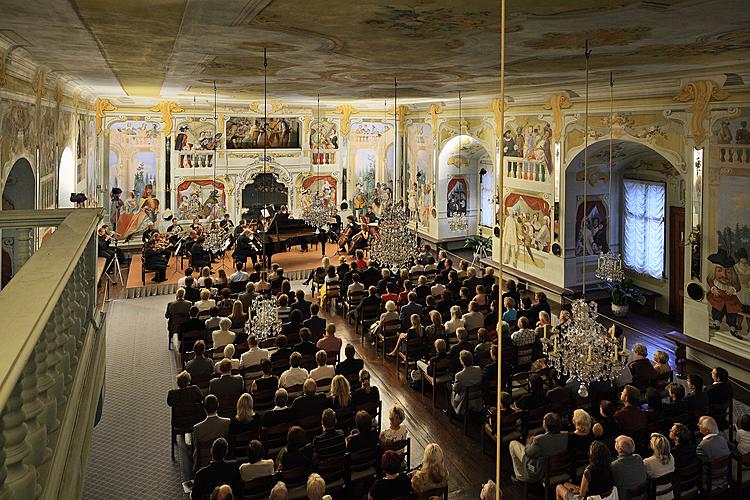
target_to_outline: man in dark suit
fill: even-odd
[[[209,394],[204,400],[204,406],[207,416],[202,422],[194,425],[192,435],[194,450],[194,467],[196,470],[203,466],[199,457],[200,448],[202,443],[213,443],[214,440],[220,437],[226,438],[229,432],[230,418],[219,417],[217,413],[219,404],[216,396]]]
[[[168,250],[161,250],[157,249],[155,240],[151,239],[146,244],[143,252],[145,269],[151,271],[155,271],[155,275],[154,282],[161,282],[166,281],[166,270],[168,263],[169,255]]]
[[[480,367],[474,365],[474,358],[472,353],[466,349],[460,352],[459,358],[463,369],[456,374],[452,385],[451,406],[457,415],[462,415],[466,409],[465,392],[467,388],[478,386],[482,381],[482,371]],[[476,399],[469,402],[469,411],[479,411],[481,408],[481,399]]]
[[[284,275],[284,269],[280,267],[276,271],[275,277],[271,280],[270,284],[272,293],[278,293],[281,289],[283,281],[287,279]]]
[[[707,392],[703,390],[704,384],[703,378],[696,374],[689,374],[687,380],[687,384],[690,391],[685,397],[684,400],[687,405],[688,411],[693,415],[707,411],[709,404],[709,400]]]
[[[194,244],[191,247],[189,251],[191,255],[191,267],[195,268],[199,268],[211,265],[211,258],[209,252],[204,248],[205,238],[203,235],[197,237]]]
[[[295,399],[291,407],[294,413],[295,419],[300,419],[314,415],[319,416],[328,405],[327,399],[324,394],[317,394],[317,384],[312,378],[308,378],[303,385],[303,395]]]
[[[198,387],[190,384],[191,380],[190,374],[186,371],[181,371],[176,378],[178,388],[169,390],[167,397],[167,403],[169,407],[197,404],[202,404],[203,400],[203,395]]]
[[[498,370],[497,365],[498,353],[498,349],[497,345],[493,345],[490,349],[491,362],[486,365],[482,370],[482,381],[485,382],[491,381],[496,383],[497,379]]]
[[[632,347],[633,360],[628,364],[633,377],[633,385],[641,391],[645,391],[648,387],[652,386],[653,382],[657,377],[656,371],[648,358],[648,350],[643,344],[637,343]]]
[[[290,305],[291,310],[299,310],[303,321],[309,319],[311,315],[311,302],[305,300],[305,292],[302,290],[297,290],[295,294],[296,301]]]
[[[368,294],[361,300],[359,305],[352,311],[354,317],[360,317],[362,313],[360,312],[366,307],[369,309],[373,307],[380,307],[381,303],[381,299],[377,294],[377,288],[374,286],[370,286],[368,290]]]
[[[186,322],[182,323],[178,329],[178,337],[181,342],[183,333],[197,331],[205,331],[205,320],[197,319],[200,312],[198,308],[192,305],[189,310],[189,318]]]
[[[380,295],[385,294],[387,290],[386,290],[389,283],[393,283],[395,281],[391,275],[390,270],[386,269],[381,269],[381,279],[377,282],[376,287]]]
[[[456,329],[456,336],[458,340],[458,343],[453,345],[450,349],[449,353],[449,357],[457,359],[459,355],[462,350],[467,350],[473,353],[474,344],[468,340],[468,332],[465,327],[460,327]]]
[[[326,320],[318,316],[321,307],[316,303],[310,305],[310,317],[303,321],[303,327],[308,328],[311,333],[311,340],[316,342],[325,335]]]
[[[178,318],[185,319],[185,317],[189,317],[190,310],[192,306],[191,302],[186,300],[185,297],[186,290],[183,288],[178,288],[175,300],[168,303],[165,314],[165,317],[168,321],[169,348],[171,349],[173,326],[174,325],[173,321]]]
[[[215,439],[211,448],[211,461],[209,464],[197,471],[195,478],[191,495],[191,500],[201,500],[203,496],[211,493],[215,487],[225,484],[232,485],[236,484],[240,481],[239,466],[237,462],[225,460],[228,450],[228,442],[222,437]]]
[[[462,286],[469,289],[472,295],[476,292],[476,286],[482,283],[481,282],[480,279],[476,277],[476,269],[473,267],[469,267],[467,270],[467,278],[463,280]]]
[[[278,360],[285,359],[289,359],[293,351],[288,345],[288,340],[285,335],[281,334],[276,337],[275,345],[277,349],[271,353],[270,358],[272,363]]]
[[[185,370],[193,377],[200,375],[210,375],[214,373],[214,364],[212,360],[205,357],[205,344],[203,340],[199,340],[193,345],[193,350],[195,354],[194,358],[186,363]]]
[[[214,394],[219,400],[224,401],[232,400],[237,401],[244,391],[244,381],[241,375],[231,375],[232,364],[230,359],[223,359],[219,364],[219,370],[221,377],[210,380],[209,389],[210,394]]]
[[[716,405],[723,410],[712,411],[711,415],[715,418],[721,431],[727,429],[729,425],[727,418],[727,412],[723,409],[728,407],[733,397],[733,392],[730,384],[727,370],[722,367],[717,367],[712,370],[711,375],[713,380],[713,384],[707,388],[708,400],[710,405]]]
[[[360,273],[361,280],[364,286],[368,287],[376,285],[381,278],[381,274],[376,265],[374,261],[370,261],[367,269]]]
[[[356,353],[353,345],[347,344],[344,351],[345,355],[345,359],[337,364],[334,373],[346,376],[359,373],[364,366],[364,361],[361,359],[357,359],[354,357]]]
[[[617,422],[622,433],[631,436],[645,429],[648,424],[648,419],[644,412],[640,409],[640,392],[635,386],[626,385],[622,390],[620,398],[624,406],[617,411],[614,416],[615,421]]]
[[[288,396],[286,389],[281,388],[276,391],[274,398],[274,408],[265,412],[262,418],[262,427],[269,428],[284,423],[290,423],[294,421],[295,417],[294,412],[291,408],[287,406]]]
[[[413,291],[408,294],[408,303],[402,306],[399,312],[399,317],[402,323],[411,318],[411,315],[416,314],[421,316],[423,311],[423,306],[416,302],[417,298],[417,293]]]
[[[311,333],[309,329],[305,327],[300,329],[299,334],[301,341],[292,348],[293,352],[299,352],[302,356],[309,355],[315,355],[318,350],[315,344],[310,341]]]
[[[559,416],[554,413],[547,413],[544,417],[543,422],[544,434],[528,437],[525,446],[518,441],[510,441],[509,450],[512,460],[514,472],[513,480],[529,483],[537,483],[544,478],[546,471],[547,458],[565,452],[568,446],[568,434],[560,434],[561,424]]]
[[[238,294],[238,300],[243,304],[243,312],[248,313],[250,307],[252,303],[258,295],[255,291],[254,282],[248,282],[245,288],[245,292]]]

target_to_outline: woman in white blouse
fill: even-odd
[[[649,479],[656,479],[667,474],[674,472],[675,468],[674,459],[671,453],[670,443],[666,437],[658,433],[652,433],[649,444],[650,448],[653,452],[653,456],[644,459],[644,463],[647,475]],[[672,500],[674,497],[672,491],[659,496],[660,491],[657,491],[656,500]],[[662,487],[665,489],[669,488],[669,485]]]
[[[209,310],[216,307],[216,301],[210,298],[211,294],[209,289],[203,288],[200,293],[200,300],[193,305],[198,308],[200,312]]]
[[[450,310],[451,319],[445,323],[445,334],[449,337],[454,334],[458,327],[464,327],[464,321],[462,318],[462,312],[459,306],[453,305]]]
[[[396,404],[391,408],[389,415],[389,428],[382,431],[379,438],[381,445],[395,442],[405,440],[407,436],[407,430],[402,425],[405,419],[405,411],[400,405]]]

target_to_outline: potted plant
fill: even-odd
[[[492,242],[491,237],[474,236],[470,236],[466,241],[464,247],[472,249],[475,256],[479,256],[480,258],[485,257],[489,254],[491,248]]]
[[[611,298],[611,307],[613,315],[619,317],[623,317],[627,315],[629,311],[629,303],[637,303],[641,305],[645,303],[646,299],[637,287],[634,286],[633,279],[626,278],[616,283],[605,283],[604,287],[609,289]]]

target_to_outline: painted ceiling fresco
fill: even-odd
[[[269,55],[269,92],[275,98],[307,98],[319,93],[324,97],[354,99],[391,97],[393,76],[399,76],[401,97],[431,98],[454,94],[458,89],[479,94],[497,94],[500,61],[498,0],[457,1],[453,0],[245,0],[241,1],[135,0],[3,0],[2,32],[19,44],[37,61],[104,95],[179,98],[212,93],[214,79],[223,99],[258,99],[262,94],[262,48],[267,47]],[[578,84],[582,81],[584,39],[588,39],[594,51],[591,62],[594,80],[607,78],[611,69],[622,79],[735,72],[750,59],[750,21],[746,0],[510,0],[508,4],[507,69],[509,92]]]

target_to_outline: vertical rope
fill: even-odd
[[[585,125],[584,160],[584,178],[583,201],[583,216],[582,223],[585,223],[587,216],[587,196],[588,174],[587,166],[588,164],[588,145],[589,129],[588,125],[589,115],[589,59],[591,52],[588,45],[588,40],[585,41],[585,70],[586,74],[585,87]],[[586,243],[584,239],[583,245],[582,260],[583,281],[582,286],[582,298],[585,298],[586,292]]]
[[[394,75],[394,144],[394,157],[393,188],[391,194],[391,204],[395,206],[395,198],[396,180],[398,160],[398,124],[397,113],[398,109],[397,100],[397,80]]]
[[[502,340],[502,300],[503,278],[503,232],[501,231],[498,259],[499,273],[498,311],[499,311],[498,323],[496,328],[498,341],[497,384],[496,406],[497,410],[496,423],[497,432],[495,482],[495,500],[500,500],[501,456],[501,446],[499,416],[499,411],[501,400],[502,377],[501,362],[503,349]],[[505,71],[505,0],[500,0],[501,13],[500,66],[500,99],[499,126],[504,133]],[[504,214],[503,190],[504,186],[503,149],[502,139],[499,145],[499,163],[498,167],[500,171],[499,180],[499,202],[501,207],[501,221]]]
[[[608,189],[608,195],[610,211],[610,221],[608,221],[609,245],[611,254],[611,248],[613,241],[613,233],[611,221],[611,211],[612,203],[611,194],[612,174],[613,152],[613,87],[614,83],[613,74],[611,71],[610,76],[610,108],[609,121],[610,127],[609,150],[609,166]]]
[[[264,91],[264,113],[263,136],[264,140],[263,147],[263,174],[266,174],[267,152],[268,133],[267,116],[267,68],[268,64],[267,57],[267,49],[264,48],[263,56],[264,76],[264,83],[263,87]],[[263,222],[263,211],[266,207],[267,198],[265,189],[263,192],[263,207],[260,214],[259,221],[263,230],[263,240],[261,241],[262,251],[262,268],[267,271],[271,269],[266,267],[266,243],[270,244],[270,240]]]

